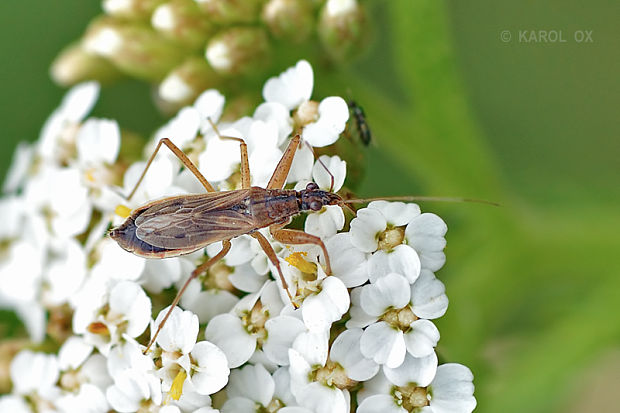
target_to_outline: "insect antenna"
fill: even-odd
[[[343,201],[345,204],[350,203],[366,203],[377,200],[396,201],[427,201],[450,202],[458,202],[477,203],[495,206],[502,206],[498,203],[486,200],[468,198],[454,197],[444,197],[422,196],[390,196],[386,197],[375,197],[371,198],[349,199]]]
[[[312,153],[314,157],[323,167],[326,170],[330,177],[330,187],[329,192],[333,192],[333,190],[335,183],[335,179],[333,175],[329,170],[322,160],[321,161],[320,157],[316,157],[316,155],[311,145],[306,141],[304,141],[304,142],[310,150]]]

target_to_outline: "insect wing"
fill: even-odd
[[[140,240],[157,247],[169,249],[195,249],[208,244],[248,233],[255,228],[248,205],[248,190],[238,190],[168,198],[151,204],[135,219],[136,229],[136,235]]]

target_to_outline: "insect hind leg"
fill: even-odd
[[[151,346],[152,346],[173,310],[180,300],[180,299],[189,285],[191,281],[204,272],[210,267],[223,258],[229,251],[231,247],[230,239],[222,241],[223,247],[220,252],[193,270],[190,276],[178,292],[169,309],[160,323],[143,353],[147,354]]]

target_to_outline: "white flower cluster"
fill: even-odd
[[[433,274],[444,265],[446,224],[436,215],[422,212],[416,204],[376,201],[359,210],[345,232],[345,215],[339,206],[329,206],[307,216],[304,230],[323,239],[331,260],[332,275],[325,273],[320,249],[313,245],[289,246],[274,241],[267,230],[260,230],[274,247],[296,305],[288,300],[275,270],[255,238],[246,235],[233,239],[231,250],[220,263],[190,283],[180,303],[184,310],[175,307],[150,351],[143,355],[147,325],[153,335],[167,309],[151,320],[152,299],[169,287],[180,288],[194,268],[222,248],[221,243],[186,256],[150,261],[125,252],[105,234],[109,226],[122,223],[118,208],[125,200],[117,194],[131,191],[146,162],[129,163],[119,156],[121,133],[116,121],[86,117],[98,97],[99,85],[87,82],[72,89],[45,124],[38,144],[19,146],[0,203],[0,304],[18,312],[35,343],[44,339],[46,332],[60,345],[56,355],[23,350],[15,356],[10,367],[13,393],[0,397],[0,411],[23,412],[282,412],[350,412],[352,404],[360,412],[471,412],[476,405],[470,369],[458,364],[439,365],[435,349],[440,333],[432,321],[445,313],[448,303],[443,284]],[[220,189],[236,189],[239,184],[239,143],[220,139],[207,119],[217,123],[222,134],[246,140],[253,185],[266,185],[294,129],[314,148],[333,144],[345,128],[349,108],[338,96],[312,102],[313,72],[306,60],[267,82],[263,90],[264,101],[251,116],[232,122],[219,122],[225,98],[215,90],[205,91],[192,106],[183,109],[155,134],[148,151],[164,136],[186,152],[206,178]],[[166,195],[201,192],[201,186],[168,150],[163,150],[150,167],[129,208]],[[287,179],[298,190],[313,180],[323,189],[337,191],[344,183],[347,165],[337,156],[323,156],[315,163],[312,151],[305,145],[297,153]]]

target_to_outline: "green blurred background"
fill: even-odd
[[[377,26],[369,53],[338,72],[315,69],[315,97],[350,91],[366,112],[375,140],[367,152],[367,174],[360,190],[362,195],[418,194],[475,197],[501,202],[501,209],[473,204],[426,203],[422,208],[439,213],[448,222],[448,265],[437,274],[446,284],[451,303],[447,315],[438,322],[442,335],[438,350],[443,360],[464,363],[474,371],[479,412],[615,412],[620,401],[620,261],[616,254],[620,253],[620,193],[619,84],[619,2],[611,1],[582,2],[575,0],[500,2],[489,0],[459,1],[400,1],[367,2]],[[59,103],[64,90],[53,85],[48,75],[49,64],[62,47],[81,35],[88,21],[100,12],[99,2],[78,0],[5,0],[0,3],[1,152],[0,176],[4,176],[17,141],[35,140],[45,119]],[[152,106],[148,85],[129,81],[104,89],[94,115],[116,118],[123,127],[147,134],[164,120]],[[527,42],[519,37],[519,31],[561,31],[566,43]],[[592,42],[575,41],[576,31],[591,31]]]

